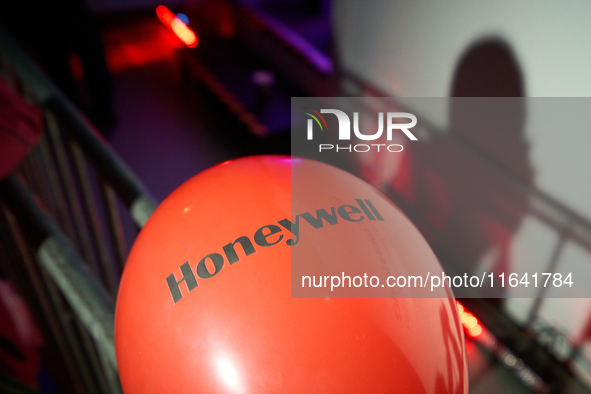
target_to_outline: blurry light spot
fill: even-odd
[[[519,373],[520,376],[526,384],[527,385],[531,385],[534,379],[531,373],[527,370],[524,370]]]
[[[514,356],[510,354],[504,358],[504,362],[507,366],[512,367],[516,364],[516,360],[515,356]]]
[[[478,321],[474,316],[470,316],[470,317],[466,319],[465,325],[469,330],[477,325],[478,325]]]
[[[276,77],[274,73],[268,70],[261,69],[254,71],[251,75],[251,82],[256,86],[264,88],[268,88],[274,85],[276,80]]]
[[[483,331],[481,326],[479,325],[477,325],[469,329],[468,330],[468,335],[472,337],[476,337],[480,335],[482,332]]]
[[[195,47],[197,45],[198,41],[197,37],[193,31],[180,19],[175,16],[168,8],[160,4],[156,9],[156,13],[161,22],[166,26],[187,46],[191,48]]]
[[[128,25],[122,26],[117,26],[106,30],[103,36],[105,44],[105,56],[109,70],[113,73],[117,73],[157,62],[168,61],[175,59],[175,51],[185,46],[177,37],[173,35],[157,21],[150,19],[142,19]]]
[[[177,13],[176,15],[176,19],[177,18],[183,22],[184,24],[188,26],[190,22],[189,23],[189,19],[187,15],[183,13]]]
[[[469,336],[473,338],[478,336],[484,331],[478,320],[475,316],[464,308],[463,305],[457,302],[458,311],[460,316],[460,319],[464,328]]]
[[[217,367],[218,373],[222,381],[226,384],[227,388],[233,392],[243,392],[242,383],[238,371],[235,366],[228,358],[224,357],[219,357],[217,360]]]

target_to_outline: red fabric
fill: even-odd
[[[9,85],[0,77],[0,180],[6,178],[18,165],[26,156],[30,149],[39,139],[42,133],[43,117],[42,111],[36,106],[29,103],[19,95],[12,91]]]
[[[25,302],[14,290],[8,282],[0,280],[0,371],[14,379],[31,387],[36,385],[41,359],[40,350],[43,345],[43,338]]]

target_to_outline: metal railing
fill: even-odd
[[[131,227],[142,228],[158,204],[142,183],[107,144],[102,141],[100,135],[79,111],[59,91],[30,58],[5,32],[0,31],[0,71],[13,88],[44,111],[45,123],[44,135],[15,173],[0,184],[0,253],[1,273],[15,283],[20,293],[29,303],[42,329],[49,350],[55,357],[48,368],[54,370],[68,391],[83,393],[120,393],[114,342],[114,302],[120,277],[128,251],[126,235]]]

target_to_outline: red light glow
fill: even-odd
[[[480,326],[479,324],[469,329],[468,330],[468,335],[469,335],[474,338],[474,337],[478,337],[482,332],[483,331],[482,326]]]
[[[170,11],[167,7],[163,5],[159,5],[156,9],[156,13],[160,21],[172,31],[187,47],[192,48],[196,46],[198,42],[197,37],[193,31],[188,27]]]
[[[460,302],[457,302],[458,311],[460,316],[460,319],[465,330],[468,336],[472,338],[478,337],[483,331],[483,329],[477,318],[473,314],[466,310]]]

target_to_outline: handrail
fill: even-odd
[[[12,224],[27,237],[27,242],[34,252],[36,261],[60,292],[83,329],[92,339],[94,346],[87,355],[95,361],[95,367],[103,371],[95,378],[107,380],[102,392],[120,392],[114,341],[114,325],[115,301],[87,261],[93,254],[94,250],[80,250],[62,231],[34,196],[15,173],[0,183],[0,205],[15,216],[17,223]],[[141,229],[157,206],[157,201],[134,173],[102,139],[101,135],[76,107],[64,96],[26,53],[0,27],[0,53],[9,66],[10,74],[15,76],[25,96],[52,114],[49,128],[55,123],[60,125],[57,129],[47,133],[52,146],[62,150],[53,153],[63,159],[61,170],[70,171],[67,151],[83,153],[74,158],[74,164],[79,172],[85,168],[84,159],[88,159],[98,175],[106,203],[105,215],[113,226],[117,208],[112,192],[116,194],[127,208],[135,224]],[[82,186],[68,185],[68,203],[80,193],[92,194],[91,185],[82,178]],[[67,135],[68,144],[63,144],[61,136],[55,134],[63,131]],[[50,150],[43,140],[39,147],[42,154]],[[119,241],[118,245],[119,260],[124,252]],[[58,183],[65,180],[54,177],[50,178]],[[97,207],[93,207],[92,215],[97,215]],[[91,225],[100,227],[100,219]],[[111,236],[122,238],[120,233]],[[87,199],[87,203],[92,204],[93,199]],[[78,173],[83,178],[87,173]],[[95,244],[100,249],[105,245]],[[79,251],[85,253],[83,259]],[[78,211],[69,214],[78,215]],[[102,365],[97,367],[96,362]]]
[[[80,146],[86,155],[104,178],[114,189],[119,197],[129,209],[133,219],[141,229],[158,204],[146,187],[110,147],[99,140],[97,132],[71,103],[58,92],[46,101],[45,105],[67,126],[66,130]]]
[[[62,293],[95,341],[96,345],[112,369],[117,370],[114,342],[114,318],[115,302],[88,267],[67,238],[39,207],[29,190],[12,174],[7,179],[0,183],[0,195],[10,209],[19,219],[19,223],[32,239],[37,247],[36,254],[39,261],[43,267],[60,289]]]
[[[24,85],[26,91],[31,94],[37,103],[54,111],[58,118],[68,126],[68,131],[85,152],[88,157],[99,171],[114,188],[117,194],[130,210],[131,215],[138,226],[142,228],[158,204],[158,203],[145,186],[111,148],[100,140],[98,131],[87,121],[85,117],[56,87],[25,52],[0,28],[0,52],[9,58],[14,67],[15,72]]]

